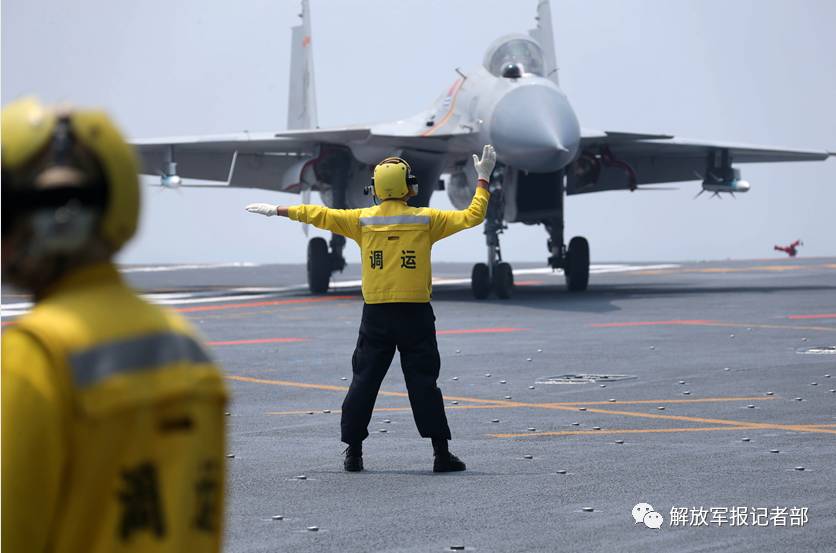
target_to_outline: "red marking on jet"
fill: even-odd
[[[343,295],[345,296],[333,296],[321,297],[301,298],[267,301],[229,304],[202,306],[196,306],[180,308],[174,310],[183,313],[223,310],[245,308],[274,306],[279,305],[314,303],[348,299],[353,299],[357,296]]]
[[[302,46],[305,47],[309,46],[311,42],[311,38],[309,35],[304,37],[302,42]]]
[[[541,280],[525,280],[521,281],[515,281],[514,284],[516,286],[534,286],[543,285],[545,282]]]
[[[459,84],[460,80],[456,80],[449,88],[447,93],[447,97],[451,97],[457,85]]]
[[[649,326],[676,325],[697,325],[712,324],[717,321],[705,320],[666,320],[664,321],[649,321],[627,322],[601,323],[596,323],[589,325],[596,328],[634,327]]]
[[[523,328],[503,327],[496,328],[488,328],[466,329],[453,329],[436,331],[438,335],[467,334],[494,333],[509,333],[523,331]]]
[[[794,257],[797,255],[798,251],[797,252],[798,247],[803,245],[803,242],[799,239],[786,246],[775,245],[773,250],[780,251],[786,253],[790,257]]]
[[[208,341],[206,345],[215,346],[240,345],[274,343],[295,343],[308,341],[306,338],[292,338],[289,337],[285,338],[275,338],[253,339],[240,340],[222,341]]]

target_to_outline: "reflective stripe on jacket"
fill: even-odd
[[[490,195],[486,189],[478,187],[469,208],[459,211],[447,211],[430,208],[414,208],[399,200],[387,200],[376,206],[362,209],[339,210],[315,205],[302,205],[289,207],[289,218],[351,238],[360,245],[362,265],[362,291],[365,302],[370,304],[401,302],[418,303],[429,302],[431,298],[431,248],[434,243],[459,231],[479,225],[484,220]]]
[[[79,270],[66,278],[13,327],[3,332],[2,343],[2,417],[3,425],[2,550],[63,553],[220,551],[225,483],[225,404],[227,395],[221,374],[188,323],[176,314],[146,303],[124,284],[113,265],[105,264]]]

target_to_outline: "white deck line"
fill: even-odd
[[[148,301],[160,305],[174,306],[241,301],[249,301],[270,298],[282,293],[303,291],[308,289],[307,283],[281,287],[239,287],[226,289],[224,293],[233,293],[234,295],[218,295],[218,291],[149,293],[141,296]],[[641,265],[613,264],[590,265],[590,274],[597,274],[667,269],[681,267],[675,264]],[[169,270],[258,266],[254,264],[217,264],[215,265],[192,265],[149,267],[141,267],[130,269],[121,269],[122,272],[151,272]],[[33,306],[29,301],[0,305],[0,318],[23,316]],[[562,276],[564,271],[544,267],[513,270],[514,275],[547,275]],[[441,277],[433,279],[433,286],[465,285],[470,283],[470,278],[448,278]],[[336,290],[360,288],[362,280],[331,281],[330,289]]]

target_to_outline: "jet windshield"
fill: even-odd
[[[533,74],[543,77],[544,71],[544,60],[542,51],[537,43],[527,38],[512,38],[497,45],[489,51],[485,61],[485,68],[495,76],[502,77],[505,69],[512,64],[521,67],[522,73]]]

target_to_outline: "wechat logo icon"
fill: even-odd
[[[632,515],[636,524],[643,523],[649,528],[656,529],[660,529],[663,523],[663,518],[661,514],[655,511],[651,505],[647,503],[637,503],[632,510]]]

